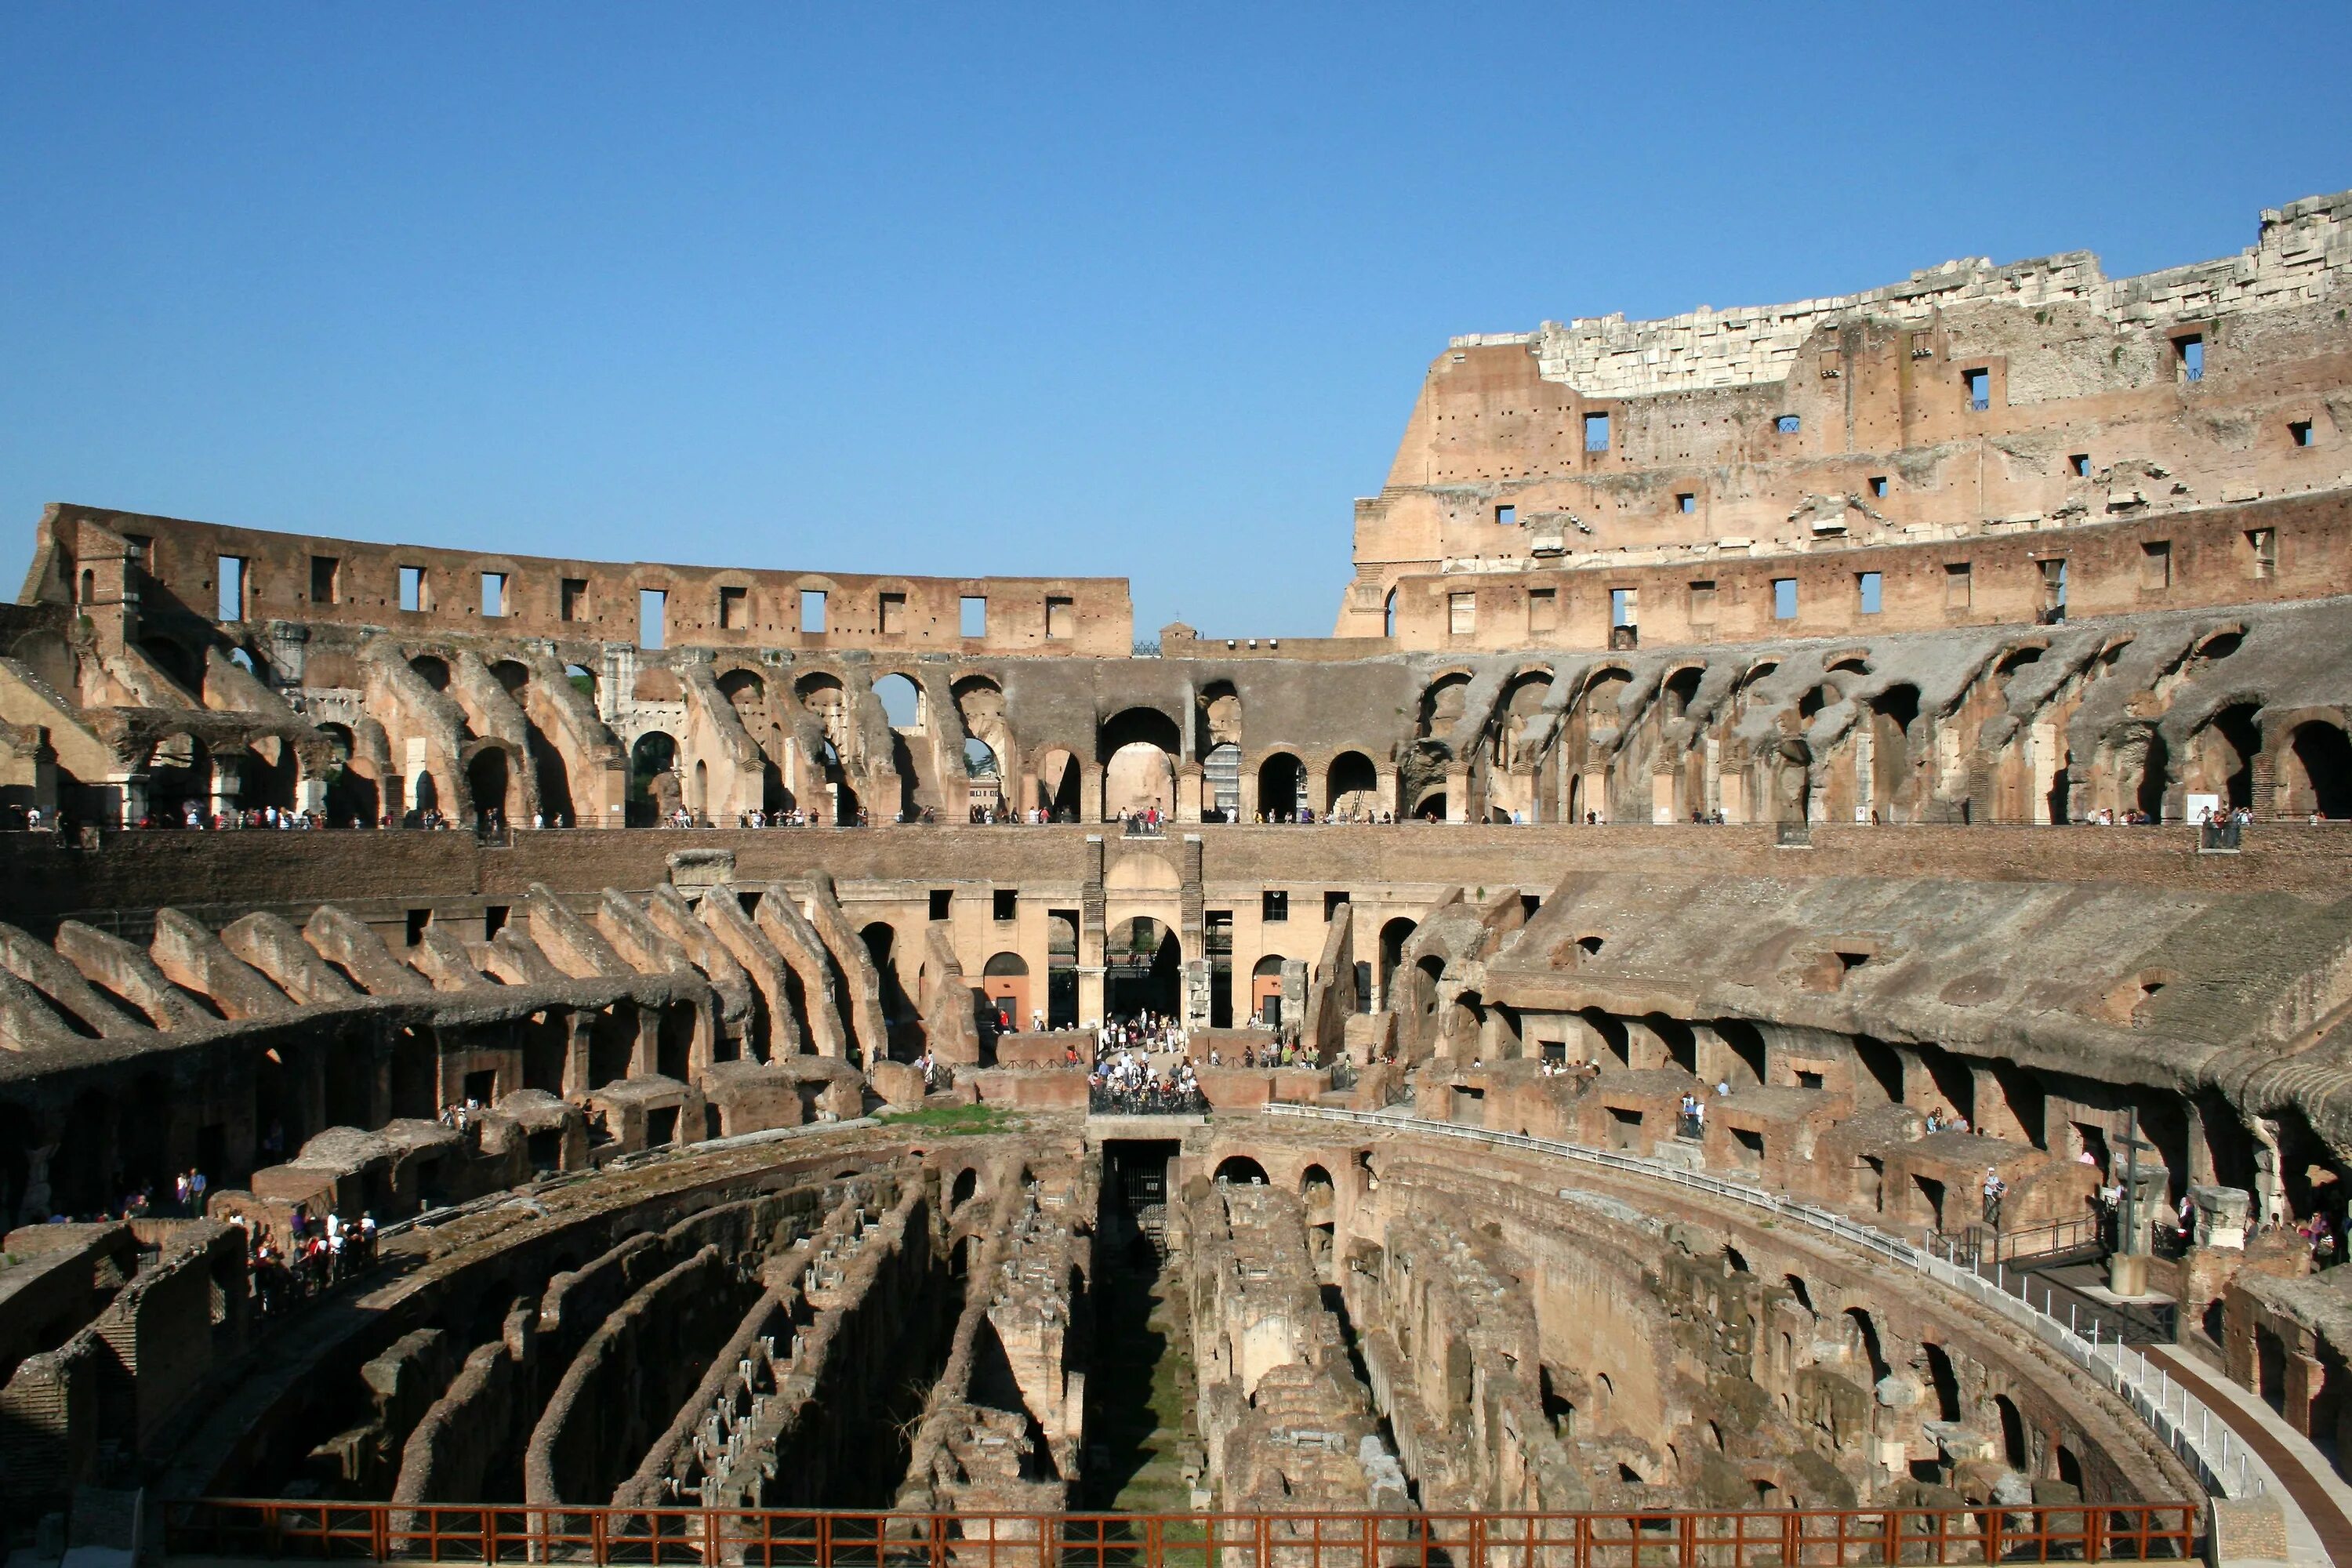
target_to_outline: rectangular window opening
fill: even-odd
[[[1279,923],[1287,921],[1288,896],[1286,890],[1268,890],[1262,893],[1262,921],[1269,923]]]
[[[1606,413],[1587,412],[1582,417],[1584,450],[1589,453],[1607,452],[1611,445],[1611,416]]]
[[[1339,911],[1349,902],[1349,894],[1343,890],[1327,890],[1324,895],[1324,918],[1327,923],[1336,917]]]
[[[987,598],[981,595],[962,595],[960,602],[960,635],[967,638],[979,638],[987,636]]]
[[[1973,411],[1987,411],[1990,407],[1990,370],[1980,367],[1963,371],[1963,378],[1969,406]]]
[[[667,591],[656,589],[640,589],[638,647],[657,651],[665,647]]]
[[[2201,334],[2186,334],[2173,340],[2180,380],[2187,382],[2202,381],[2205,344]]]
[[[2172,580],[2171,549],[2169,541],[2147,541],[2141,544],[2141,587],[2150,590],[2161,590],[2170,587]]]
[[[1696,510],[1696,492],[1680,492],[1675,495],[1675,506],[1678,512],[1685,515],[1694,514]]]
[[[1881,612],[1882,603],[1883,575],[1877,572],[1857,573],[1857,587],[1860,614],[1875,615]]]
[[[1688,584],[1689,605],[1689,619],[1696,625],[1711,625],[1716,618],[1717,585],[1713,580],[1695,580]]]
[[[1516,509],[1515,505],[1497,505],[1495,509],[1495,521],[1497,526],[1506,527],[1515,527],[1517,523]]]
[[[950,918],[952,889],[936,889],[929,892],[929,920],[935,921],[942,921]]]
[[[1630,627],[1638,625],[1638,590],[1631,588],[1616,588],[1610,591],[1611,611],[1611,626],[1615,627]]]
[[[2252,576],[2259,579],[2270,578],[2275,574],[2277,560],[2275,530],[2267,528],[2246,531],[2244,536],[2248,548]]]
[[[1471,636],[1475,630],[1475,598],[1473,593],[1456,593],[1449,595],[1449,631],[1452,636]]]
[[[506,588],[507,577],[505,574],[483,573],[480,579],[481,592],[481,615],[488,618],[497,618],[505,616]]]
[[[743,630],[749,627],[749,607],[748,588],[741,586],[721,586],[718,595],[718,617],[719,628],[723,630]]]
[[[1971,603],[1972,590],[1972,571],[1969,563],[1952,563],[1945,564],[1947,608],[1968,608]]]
[[[893,636],[903,635],[906,628],[907,615],[906,611],[907,596],[902,593],[884,593],[879,595],[879,630],[883,635]]]
[[[992,891],[992,914],[995,921],[1001,922],[1010,922],[1017,917],[1018,889],[999,889]]]
[[[2088,453],[2079,453],[2068,456],[2067,462],[2069,469],[2074,476],[2079,478],[2088,478],[2091,471],[2091,458]]]
[[[400,566],[398,570],[398,608],[407,612],[424,612],[430,608],[426,572],[422,566]]]
[[[1049,595],[1045,602],[1045,635],[1050,639],[1066,639],[1075,636],[1075,605],[1072,597]]]
[[[246,619],[247,561],[242,558],[224,555],[216,558],[218,598],[216,619],[226,622],[240,622]]]
[[[586,618],[589,587],[587,580],[565,578],[561,583],[561,619],[565,622],[580,622]]]
[[[826,591],[803,589],[800,593],[799,622],[801,631],[805,634],[823,633],[826,628]]]
[[[1557,590],[1550,588],[1530,589],[1528,599],[1529,632],[1549,632],[1556,629],[1559,624]]]
[[[1870,493],[1874,498],[1884,499],[1887,492],[1888,479],[1884,476],[1873,476],[1867,481]]]
[[[2309,420],[2289,422],[2288,429],[2292,445],[2297,447],[2307,448],[2316,444],[2314,422]]]
[[[340,558],[315,555],[310,558],[310,599],[313,604],[329,605],[340,603]]]
[[[1792,576],[1772,579],[1773,601],[1773,615],[1775,619],[1787,620],[1795,618],[1798,613],[1798,583]]]
[[[406,931],[406,946],[413,947],[418,945],[430,924],[432,911],[428,909],[411,909],[406,911],[405,928]]]
[[[507,924],[511,906],[502,905],[487,905],[484,910],[484,927],[483,935],[486,942],[494,939]]]
[[[1801,430],[1801,419],[1800,416],[1792,414],[1783,414],[1775,418],[1775,429],[1780,434],[1796,434]]]

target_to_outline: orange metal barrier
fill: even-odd
[[[892,1514],[763,1510],[435,1506],[205,1499],[165,1505],[165,1547],[168,1554],[469,1563],[755,1564],[791,1568],[1841,1568],[1866,1565],[2186,1560],[2200,1554],[2203,1506],[2193,1502],[2063,1507],[1530,1513]]]

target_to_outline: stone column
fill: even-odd
[[[1087,835],[1084,851],[1077,960],[1079,1023],[1100,1023],[1104,1016],[1105,993],[1106,897],[1104,884],[1105,839],[1101,834]],[[1100,795],[1098,782],[1095,793],[1098,814]]]
[[[590,1015],[574,1009],[566,1016],[565,1057],[562,1076],[562,1092],[566,1099],[583,1094],[590,1089],[592,1023]]]
[[[236,760],[217,758],[213,759],[211,773],[211,811],[215,816],[236,810],[238,797],[241,792],[241,769]]]

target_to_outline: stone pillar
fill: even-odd
[[[1078,1007],[1080,1024],[1099,1024],[1105,1016],[1106,895],[1104,886],[1105,841],[1102,835],[1087,835],[1084,849],[1077,960]],[[1098,812],[1100,796],[1097,770],[1095,795]]]
[[[2252,1195],[2240,1189],[2217,1185],[2193,1185],[2189,1192],[2196,1210],[2194,1245],[2200,1248],[2243,1250],[2248,1231]]]
[[[660,1019],[659,1008],[640,1004],[635,1007],[636,1037],[631,1058],[630,1076],[648,1076],[658,1072]]]
[[[236,760],[216,758],[213,759],[211,773],[211,811],[215,816],[235,811],[241,790],[241,768]]]
[[[1466,763],[1450,763],[1445,770],[1446,799],[1445,821],[1457,824],[1469,822],[1470,818],[1471,770]]]
[[[105,781],[114,803],[113,816],[115,826],[133,827],[149,811],[149,775],[142,771],[107,773]]]
[[[1200,763],[1188,760],[1179,765],[1175,773],[1174,820],[1181,824],[1200,824],[1202,818],[1203,773]]]
[[[563,1097],[570,1098],[586,1093],[591,1087],[591,1016],[574,1009],[566,1016],[565,1055],[562,1083]]]

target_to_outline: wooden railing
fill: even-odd
[[[2201,1550],[2202,1505],[2186,1502],[2015,1507],[1482,1513],[917,1514],[492,1506],[436,1506],[203,1499],[165,1506],[165,1552],[172,1555],[478,1563],[784,1564],[793,1568],[1808,1568],[1871,1565],[2188,1560]]]

